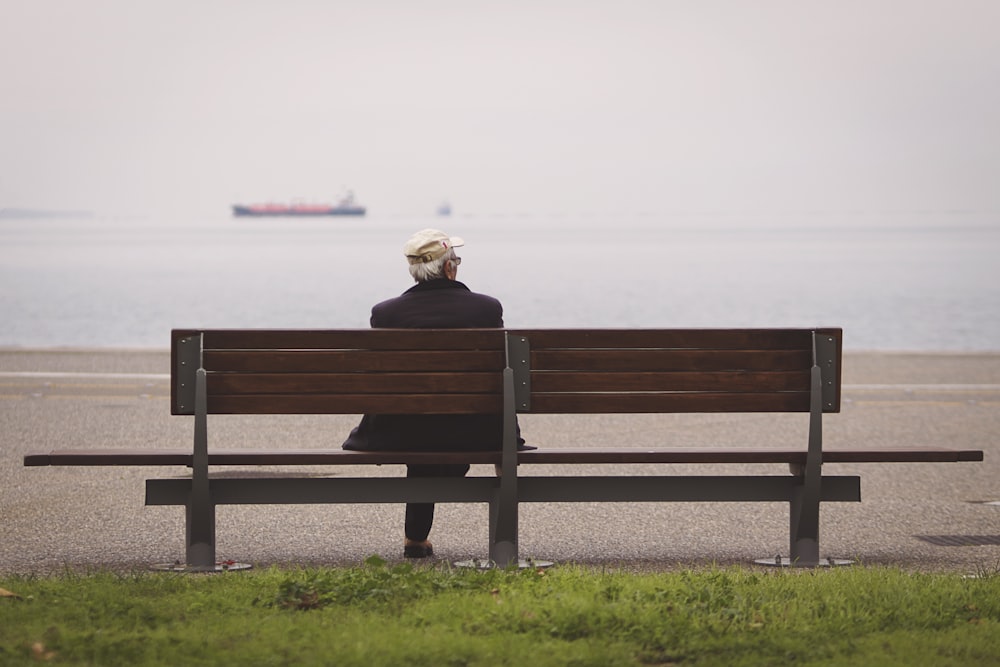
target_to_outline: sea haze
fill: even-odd
[[[171,327],[367,328],[371,305],[411,286],[400,248],[411,232],[436,226],[466,239],[459,278],[472,289],[494,295],[504,303],[506,325],[515,327],[704,327],[843,326],[846,349],[859,350],[1000,351],[1000,286],[994,263],[1000,249],[1000,225],[968,221],[961,216],[876,218],[824,216],[785,217],[705,216],[544,217],[540,216],[369,217],[345,219],[236,219],[223,215],[199,220],[103,219],[0,219],[0,347],[168,347]]]

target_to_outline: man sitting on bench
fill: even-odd
[[[475,293],[456,278],[461,260],[453,249],[464,245],[463,240],[432,228],[415,233],[403,247],[415,285],[399,296],[373,306],[370,323],[373,328],[503,328],[502,304],[491,296]],[[376,415],[366,414],[342,445],[347,450],[430,451],[461,451],[500,450],[502,434],[502,415]],[[432,544],[427,539],[433,523],[434,503],[410,503],[406,505],[404,557],[423,558],[433,554]],[[407,465],[407,477],[464,476],[470,468],[467,464]]]

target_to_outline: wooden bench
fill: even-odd
[[[171,414],[194,416],[194,449],[65,450],[25,455],[25,466],[190,465],[191,478],[147,479],[145,504],[186,506],[186,561],[192,569],[215,567],[215,506],[225,504],[481,502],[489,505],[489,558],[501,565],[518,560],[518,505],[527,502],[660,502],[665,501],[788,502],[790,510],[789,550],[791,562],[804,567],[820,564],[819,515],[821,502],[860,501],[860,477],[823,475],[823,464],[846,462],[946,462],[983,460],[983,451],[924,447],[823,449],[822,415],[840,411],[842,330],[829,329],[587,330],[174,330],[172,336]],[[278,443],[271,449],[209,448],[208,414],[364,414],[503,414],[502,452],[358,452],[339,449],[301,449]],[[809,413],[808,429],[800,446],[755,448],[738,442],[728,446],[629,448],[626,443],[581,443],[579,447],[516,451],[517,414],[688,413]],[[266,473],[231,478],[209,474],[214,466],[380,465],[415,463],[498,464],[500,475],[438,479],[394,477],[323,477]],[[519,467],[535,464],[681,464],[789,464],[787,474],[692,475],[519,475]],[[337,442],[347,434],[330,433]]]

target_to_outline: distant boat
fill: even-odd
[[[332,216],[364,216],[366,212],[366,207],[355,204],[353,192],[348,192],[337,205],[294,203],[290,204],[270,203],[245,205],[237,204],[232,206],[234,216],[268,217],[293,216],[299,217]]]
[[[450,216],[452,211],[450,203],[446,202],[442,202],[437,208],[436,212],[438,216]]]

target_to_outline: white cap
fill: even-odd
[[[464,241],[458,237],[450,237],[442,231],[433,229],[426,229],[418,232],[411,237],[403,247],[404,253],[410,264],[414,264],[430,262],[438,259],[445,254],[449,248],[464,246]]]

